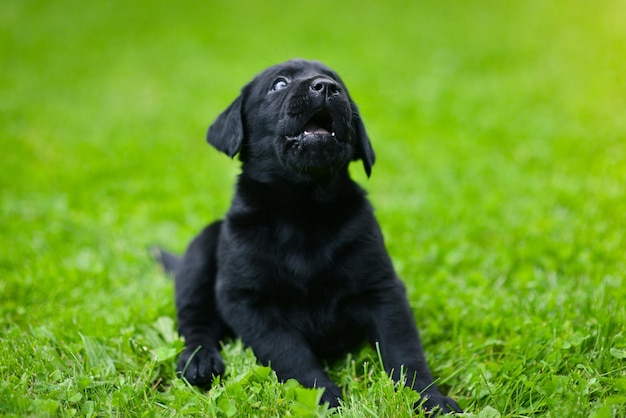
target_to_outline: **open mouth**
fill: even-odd
[[[303,135],[330,135],[335,136],[335,132],[334,132],[332,127],[333,123],[332,117],[328,111],[324,109],[320,111],[313,115],[309,121],[304,125],[303,130]]]
[[[341,112],[334,109],[320,108],[307,120],[303,118],[300,122],[294,125],[294,134],[285,136],[285,141],[280,141],[278,150],[283,161],[295,171],[299,173],[314,176],[320,176],[329,174],[334,170],[347,164],[353,153],[353,149],[349,143],[342,140],[346,128],[342,124],[344,118]],[[302,120],[307,121],[301,126]]]

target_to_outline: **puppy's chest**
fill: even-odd
[[[271,286],[285,286],[303,290],[317,286],[335,286],[358,287],[357,272],[366,257],[365,253],[372,252],[371,214],[363,203],[347,205],[277,205],[272,212],[262,205],[249,205],[245,211],[232,211],[227,217],[222,233],[219,257],[224,280],[233,280],[242,287],[257,288]]]
[[[273,225],[266,228],[263,240],[267,249],[271,249],[271,253],[264,259],[269,268],[273,268],[282,275],[286,275],[299,280],[307,280],[320,275],[329,276],[335,276],[341,274],[343,261],[341,255],[342,250],[347,243],[343,240],[338,230],[334,230],[325,225],[318,223],[312,223],[303,227],[302,225],[292,225],[284,223],[277,225]]]

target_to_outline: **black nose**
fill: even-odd
[[[338,94],[340,92],[340,88],[338,84],[333,79],[323,77],[319,77],[312,80],[310,84],[309,88],[313,93],[318,94],[323,94],[327,97]]]

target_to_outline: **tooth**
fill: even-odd
[[[310,133],[310,132],[305,130],[304,133],[305,135],[309,135]]]

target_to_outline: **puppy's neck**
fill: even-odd
[[[302,210],[309,213],[313,208],[343,206],[348,202],[361,202],[365,197],[365,193],[350,177],[347,171],[337,174],[327,179],[310,182],[294,183],[282,182],[260,182],[252,178],[244,172],[239,177],[235,198],[239,197],[249,205],[275,211],[293,211]]]

